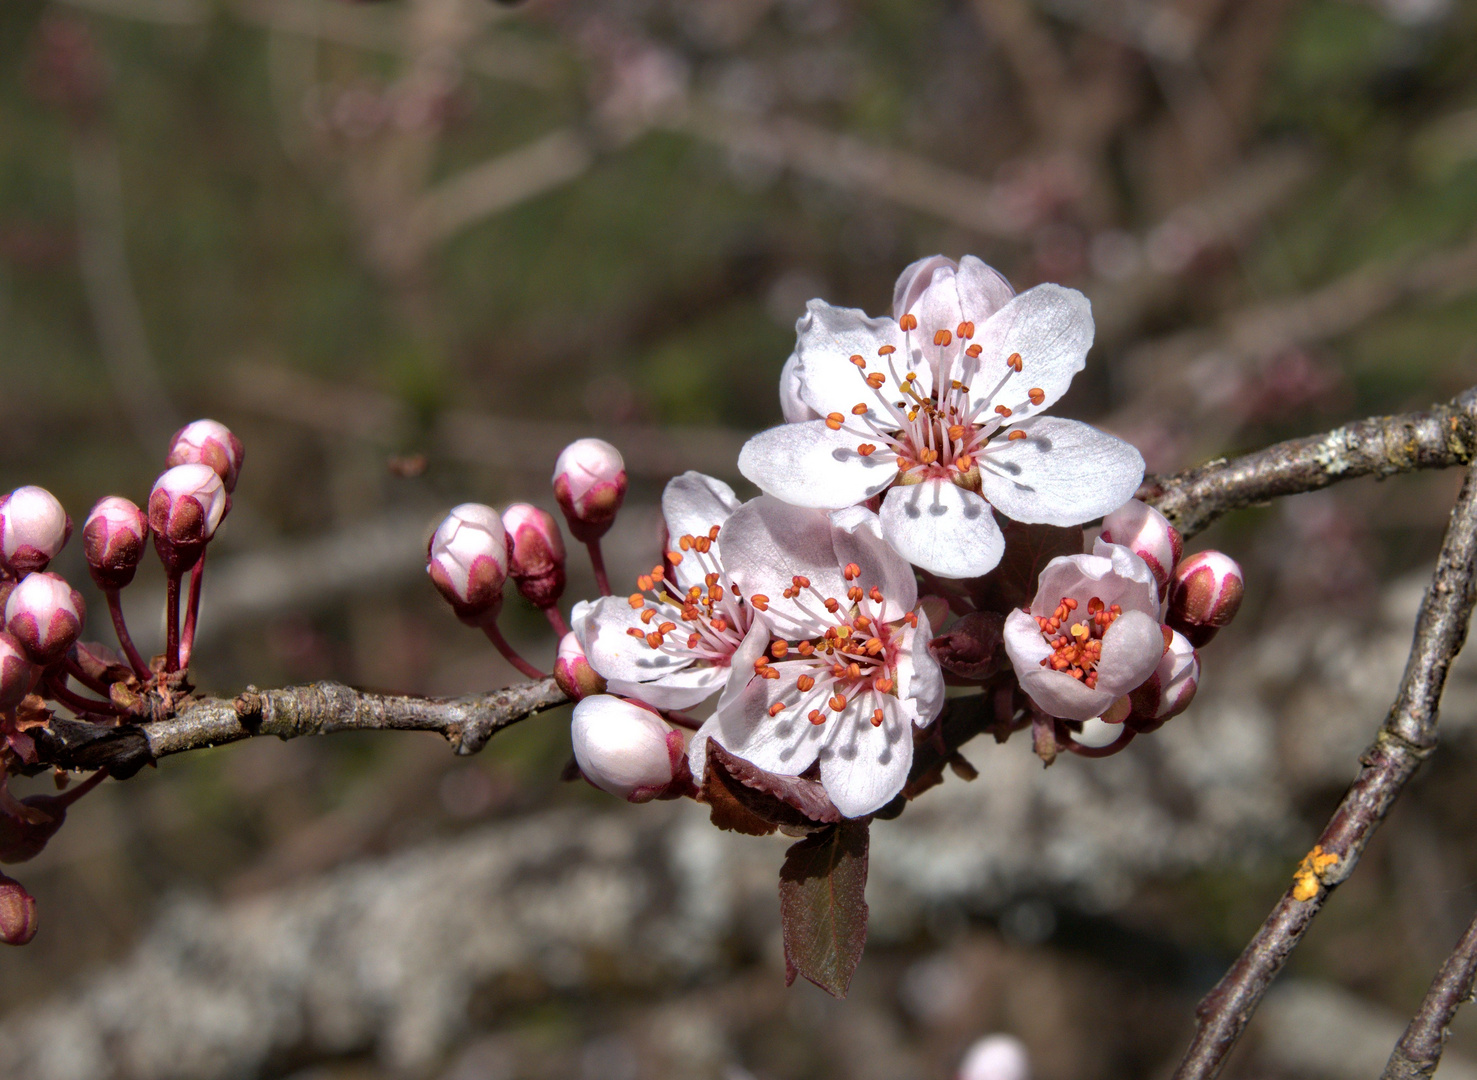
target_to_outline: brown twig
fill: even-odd
[[[1407,782],[1435,746],[1438,708],[1448,669],[1464,641],[1477,593],[1477,468],[1469,471],[1451,516],[1433,578],[1418,616],[1412,649],[1395,703],[1373,742],[1361,758],[1363,768],[1297,872],[1293,883],[1232,967],[1198,1007],[1198,1029],[1174,1080],[1207,1080],[1217,1075],[1272,980],[1276,977],[1333,888],[1349,876],[1372,835]]]
[[[1422,1003],[1393,1052],[1380,1080],[1429,1080],[1435,1073],[1441,1058],[1450,1025],[1460,1005],[1472,998],[1477,975],[1477,918],[1474,919],[1455,949],[1442,966]]]
[[[1360,420],[1320,435],[1286,441],[1234,459],[1220,459],[1165,477],[1147,476],[1137,495],[1162,511],[1187,539],[1228,511],[1266,502],[1275,497],[1321,489],[1340,481],[1368,475],[1383,477],[1403,472],[1470,464],[1477,456],[1477,390],[1476,386],[1449,403],[1426,411]]]
[[[172,714],[150,722],[110,727],[55,717],[47,729],[33,729],[40,765],[87,771],[105,766],[116,779],[129,777],[146,765],[170,755],[265,735],[286,739],[351,730],[394,730],[433,731],[443,736],[459,755],[479,752],[493,734],[527,717],[569,701],[551,677],[489,693],[453,698],[427,698],[366,692],[329,682],[265,691],[250,687],[235,699],[207,698],[188,702]]]

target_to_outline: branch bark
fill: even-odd
[[[1442,1056],[1450,1025],[1460,1005],[1472,998],[1477,975],[1477,918],[1474,918],[1456,948],[1444,963],[1417,1012],[1396,1046],[1380,1080],[1429,1080],[1435,1073]]]
[[[1449,666],[1464,642],[1477,593],[1477,468],[1469,471],[1452,513],[1435,572],[1418,616],[1412,649],[1396,700],[1375,739],[1362,757],[1362,770],[1298,870],[1293,883],[1233,966],[1197,1008],[1198,1029],[1174,1080],[1207,1080],[1217,1075],[1261,999],[1333,889],[1351,874],[1367,843],[1414,772],[1435,747],[1438,709]],[[1443,419],[1456,431],[1458,417]]]
[[[1286,441],[1233,459],[1218,459],[1167,477],[1147,476],[1137,496],[1162,511],[1187,539],[1200,532],[1226,512],[1262,503],[1276,497],[1321,489],[1340,481],[1370,475],[1384,477],[1404,472],[1471,464],[1477,457],[1477,390],[1474,386],[1449,403],[1423,411],[1360,420],[1323,434]]]

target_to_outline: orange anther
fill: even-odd
[[[1039,388],[1033,388],[1028,391],[1028,395],[1030,402],[1034,405],[1039,406],[1044,402],[1045,394],[1043,389]]]
[[[701,634],[698,632],[692,632],[687,639],[687,648],[694,649],[701,642]]]
[[[844,568],[844,577],[848,580],[853,580],[859,577],[861,573],[860,567],[855,562],[849,562]]]
[[[879,348],[878,353],[879,356],[886,356],[891,355],[896,352],[896,347],[892,345],[885,345]]]
[[[637,592],[630,595],[628,599],[629,604],[632,609],[639,609],[643,607],[645,603],[645,599],[641,593]]]
[[[838,412],[832,412],[827,416],[826,421],[827,426],[832,430],[839,430],[844,422],[844,415]]]
[[[1106,606],[1100,598],[1094,596],[1089,599],[1087,607],[1089,615],[1095,615],[1104,610]]]
[[[891,692],[894,684],[892,679],[884,676],[879,676],[873,680],[873,687],[877,692],[886,694]]]
[[[847,704],[847,699],[842,695],[838,693],[829,699],[828,704],[833,711],[838,713],[844,710]]]
[[[933,343],[936,346],[947,346],[953,341],[953,335],[947,329],[941,329],[935,332]]]
[[[970,455],[965,454],[957,457],[955,463],[959,470],[965,472],[969,471],[973,465],[973,461]]]
[[[1006,438],[1010,441],[1014,441],[1024,439],[1028,437],[1027,432],[1020,430],[1012,430]]]
[[[681,553],[677,551],[669,551],[665,554],[668,560],[673,566],[679,565],[682,561],[683,557]]]
[[[880,727],[884,721],[885,717],[884,711],[878,707],[873,713],[870,719],[871,723],[874,727]]]
[[[812,724],[817,725],[823,724],[826,716],[818,710],[812,710],[808,715],[808,719]]]
[[[809,579],[802,575],[796,575],[792,577],[792,584],[797,588],[808,588],[811,583]]]
[[[875,444],[864,443],[857,446],[857,451],[860,456],[866,457],[875,452],[877,448]]]
[[[899,321],[900,328],[905,331],[910,331],[916,329],[918,324],[916,317],[911,312],[903,315]]]
[[[756,672],[757,672],[769,665],[769,658],[764,655],[760,655],[753,663]]]
[[[1007,418],[1011,416],[1013,412],[1011,409],[1003,405],[997,405],[993,410],[1003,418]]]
[[[839,608],[839,602],[834,598],[826,598],[824,601],[824,605],[829,613],[835,613]]]
[[[645,633],[641,630],[637,628],[628,628],[626,632],[629,635],[638,638],[645,639]]]
[[[670,621],[663,621],[658,627],[658,632],[664,635],[671,632],[676,629],[676,624]]]
[[[867,412],[869,407],[864,403],[857,403],[851,410],[853,415],[863,415]]]
[[[643,575],[637,579],[638,588],[643,591],[651,590],[653,587],[653,579],[647,575]]]
[[[796,685],[801,692],[808,692],[814,687],[815,683],[814,678],[808,675],[802,675],[797,678]]]
[[[875,372],[868,375],[865,380],[869,386],[875,389],[881,388],[885,381],[885,376],[879,372]]]
[[[865,647],[867,652],[872,655],[877,655],[883,649],[883,644],[880,639],[876,637],[868,638]]]
[[[938,452],[930,448],[924,448],[919,453],[920,460],[925,464],[931,464],[938,460],[939,456]]]
[[[639,618],[642,623],[649,625],[657,613],[655,609],[647,608],[641,614]]]
[[[973,337],[975,329],[975,324],[971,321],[963,321],[958,326],[956,332],[958,337],[962,339],[968,339]]]
[[[1021,355],[1017,352],[1013,352],[1007,357],[1006,364],[1016,372],[1021,372],[1023,368],[1023,361]]]
[[[951,440],[962,440],[967,430],[964,425],[955,424],[948,427],[948,435]]]
[[[978,344],[971,344],[965,351],[966,354],[972,358],[978,358],[982,352],[982,346]]]
[[[784,710],[784,704],[780,702],[776,702],[769,707],[768,713],[772,719]]]
[[[753,607],[761,612],[767,611],[769,602],[768,596],[761,594],[755,594],[750,597],[750,602]]]
[[[712,619],[711,624],[712,628],[717,632],[721,633],[727,630],[729,625],[726,619],[721,617]]]
[[[815,651],[815,645],[809,641],[801,641],[797,647],[797,651],[804,657],[810,657]]]
[[[663,642],[662,635],[654,631],[646,634],[646,640],[649,646],[654,649],[660,647]]]
[[[859,602],[863,599],[864,594],[862,589],[858,586],[853,585],[848,590],[848,599],[854,603]]]
[[[715,525],[710,528],[708,534],[709,540],[716,540],[720,533],[720,526]]]
[[[690,550],[693,545],[693,538],[689,535],[685,535],[679,539],[679,547],[684,551]]]
[[[885,600],[878,587],[874,586],[870,589],[869,594],[868,594],[873,601],[880,604]]]
[[[866,362],[862,356],[854,354],[849,358],[852,363],[858,367],[865,368]]]
[[[665,576],[665,571],[663,567],[659,566],[654,566],[651,572],[651,576],[654,582],[660,582],[664,580]]]
[[[776,659],[780,659],[786,656],[789,648],[787,642],[783,640],[776,640],[771,643],[770,650],[771,655]]]

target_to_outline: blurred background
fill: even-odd
[[[779,421],[776,380],[807,298],[887,312],[895,274],[920,255],[977,253],[1021,288],[1058,280],[1092,297],[1098,342],[1062,409],[1134,441],[1157,472],[1455,395],[1477,371],[1477,4],[1452,0],[391,0],[7,0],[0,10],[0,485],[44,484],[81,520],[98,496],[145,498],[176,425],[202,415],[225,421],[248,447],[233,511],[212,550],[195,681],[212,693],[331,677],[366,687],[441,694],[495,687],[516,677],[481,637],[457,623],[424,579],[424,539],[454,502],[552,502],[547,477],[567,440],[596,433],[624,451],[633,487],[606,554],[621,581],[650,566],[660,538],[656,501],[667,477],[693,467],[739,483],[733,462],[746,434]],[[1190,547],[1222,546],[1247,567],[1248,601],[1237,624],[1202,652],[1206,674],[1193,709],[1115,759],[1038,765],[1026,741],[965,747],[981,778],[949,782],[873,832],[871,941],[847,1002],[784,984],[774,881],[786,841],[718,834],[694,804],[630,807],[557,777],[569,754],[565,709],[517,726],[465,761],[434,737],[386,734],[240,745],[192,755],[88,797],[46,852],[15,871],[40,901],[35,943],[0,955],[0,1075],[51,1080],[677,1078],[744,1080],[947,1078],[977,1036],[1006,1031],[1026,1042],[1038,1080],[1167,1077],[1189,1034],[1193,1006],[1257,926],[1347,783],[1395,692],[1418,600],[1460,479],[1454,472],[1358,482],[1229,517]],[[1372,1077],[1477,903],[1477,662],[1459,662],[1443,711],[1444,742],[1310,935],[1229,1067],[1235,1078]],[[136,636],[158,648],[162,578],[155,566],[124,595]],[[537,665],[550,664],[555,644],[537,613],[511,597],[502,624]],[[1477,1076],[1477,1018],[1464,1015],[1440,1076]],[[91,637],[109,634],[75,541],[55,566],[89,597]],[[572,552],[569,600],[594,593],[587,565]]]

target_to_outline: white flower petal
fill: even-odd
[[[729,679],[730,669],[728,665],[718,666],[707,663],[691,663],[652,680],[637,682],[618,679],[607,679],[607,688],[609,693],[624,697],[636,698],[658,709],[666,710],[690,708],[702,702],[724,687]]]
[[[783,425],[763,431],[749,439],[741,450],[738,466],[741,473],[765,492],[795,505],[829,510],[854,505],[886,489],[897,476],[895,456],[880,451],[864,458],[855,448],[864,440],[850,430],[832,431],[823,420]]]
[[[632,609],[625,597],[601,597],[582,613],[583,634],[578,636],[591,666],[607,680],[629,683],[646,683],[670,674],[693,663],[691,656],[675,656],[663,649],[653,649],[644,638],[637,638],[627,633],[627,629],[639,629],[644,634],[649,628],[639,621],[640,611]]]
[[[885,538],[906,560],[926,570],[946,578],[967,578],[983,575],[998,565],[1004,550],[1004,539],[988,504],[981,497],[946,480],[932,480],[919,484],[893,487],[888,493],[879,512]]]
[[[1049,715],[1065,719],[1084,720],[1101,715],[1113,702],[1118,695],[1088,688],[1085,684],[1066,673],[1038,666],[1033,670],[1017,671],[1021,687],[1039,707]]]
[[[1152,572],[1135,554],[1122,546],[1099,543],[1095,554],[1063,556],[1051,560],[1039,575],[1037,592],[1032,604],[1032,615],[1049,616],[1063,598],[1070,597],[1083,605],[1095,596],[1108,606],[1118,604],[1126,611],[1142,612],[1157,619],[1159,603]]]
[[[1043,636],[1034,615],[1015,609],[1006,617],[1003,631],[1005,648],[1014,668],[1018,673],[1029,671],[1040,666],[1041,662],[1052,654],[1052,649]]]
[[[924,291],[930,284],[936,271],[946,267],[951,270],[957,269],[958,264],[944,255],[934,255],[916,261],[904,269],[895,283],[893,303],[893,316],[896,321],[914,308]]]
[[[916,578],[910,565],[884,539],[882,525],[878,516],[864,507],[850,507],[831,513],[830,518],[833,528],[833,545],[837,564],[855,563],[862,573],[855,583],[868,592],[875,587],[884,598],[884,606],[879,614],[883,621],[894,621],[901,618],[917,604]]]
[[[816,595],[844,600],[848,584],[836,559],[831,520],[825,512],[796,507],[771,496],[762,496],[741,506],[730,518],[724,535],[728,543],[726,569],[745,600],[758,593],[768,597],[768,609],[764,617],[779,636],[791,641],[816,636],[830,620]],[[807,589],[796,599],[787,599],[782,595],[796,575],[809,578],[813,592]]]
[[[662,509],[669,536],[669,542],[675,549],[679,538],[685,535],[708,535],[712,525],[722,527],[740,503],[731,488],[721,480],[690,470],[674,478],[667,484],[662,497]],[[722,564],[721,538],[713,544],[705,559],[690,555],[677,564],[675,572],[678,583],[684,591],[694,585],[702,585],[709,566]]]
[[[1162,631],[1156,618],[1139,611],[1126,611],[1114,621],[1103,636],[1102,655],[1097,668],[1097,688],[1117,698],[1136,688],[1153,674],[1164,652]]]
[[[983,347],[976,370],[968,378],[972,402],[986,406],[1005,405],[1015,412],[1015,421],[1045,411],[1065,393],[1076,373],[1082,370],[1095,333],[1089,302],[1082,293],[1053,284],[1043,284],[1017,295],[976,328],[975,342]],[[1016,374],[1006,364],[1007,358],[1016,353],[1022,357],[1022,370]],[[1045,394],[1040,404],[1031,403],[1028,390],[1038,388]]]
[[[1129,500],[1143,480],[1144,460],[1134,446],[1083,423],[1051,417],[1036,417],[1012,428],[1026,433],[1026,438],[1013,440],[997,437],[978,455],[983,496],[1008,517],[1021,522],[1065,526],[1079,524],[1107,514]]]
[[[865,402],[878,416],[889,413],[885,403],[899,399],[898,380],[906,373],[903,360],[904,336],[894,320],[868,317],[861,310],[835,307],[813,299],[797,327],[798,376],[801,400],[823,417],[836,411],[850,418],[853,405]],[[887,378],[882,387],[874,389],[864,381],[868,371],[880,371]],[[879,355],[879,348],[890,345],[899,351],[890,358]],[[853,355],[860,355],[868,365],[865,371],[850,360]],[[933,382],[927,381],[921,392],[930,390]],[[920,371],[920,380],[928,377]]]
[[[808,712],[817,707],[824,708],[825,691],[815,689],[802,695],[796,686],[796,678],[807,670],[815,670],[814,665],[785,664],[775,666],[782,676],[776,680],[754,676],[750,664],[748,679],[736,665],[722,705],[705,728],[712,727],[707,733],[726,749],[764,770],[780,775],[793,776],[805,771],[814,761],[834,725],[831,720],[821,725],[812,724],[807,718]],[[772,718],[767,710],[776,702],[789,703],[800,701]]]
[[[823,418],[807,405],[800,396],[800,388],[798,372],[798,353],[792,353],[782,368],[779,394],[782,414],[786,422],[793,423]]]
[[[975,256],[965,255],[960,261],[956,274],[956,284],[965,318],[977,324],[977,339],[979,325],[984,323],[1011,302],[1016,293],[1004,276]]]
[[[928,617],[920,608],[917,628],[909,631],[912,636],[909,653],[898,663],[898,690],[900,699],[914,710],[913,720],[918,727],[925,727],[940,715],[945,699],[945,686],[942,669],[928,647],[933,634]]]
[[[906,782],[913,758],[912,726],[892,698],[884,708],[885,718],[882,724],[874,727],[868,718],[871,710],[859,704],[865,695],[855,700],[839,717],[833,715],[823,726],[839,725],[835,735],[819,753],[822,786],[845,817],[860,817],[880,809],[899,793]]]

